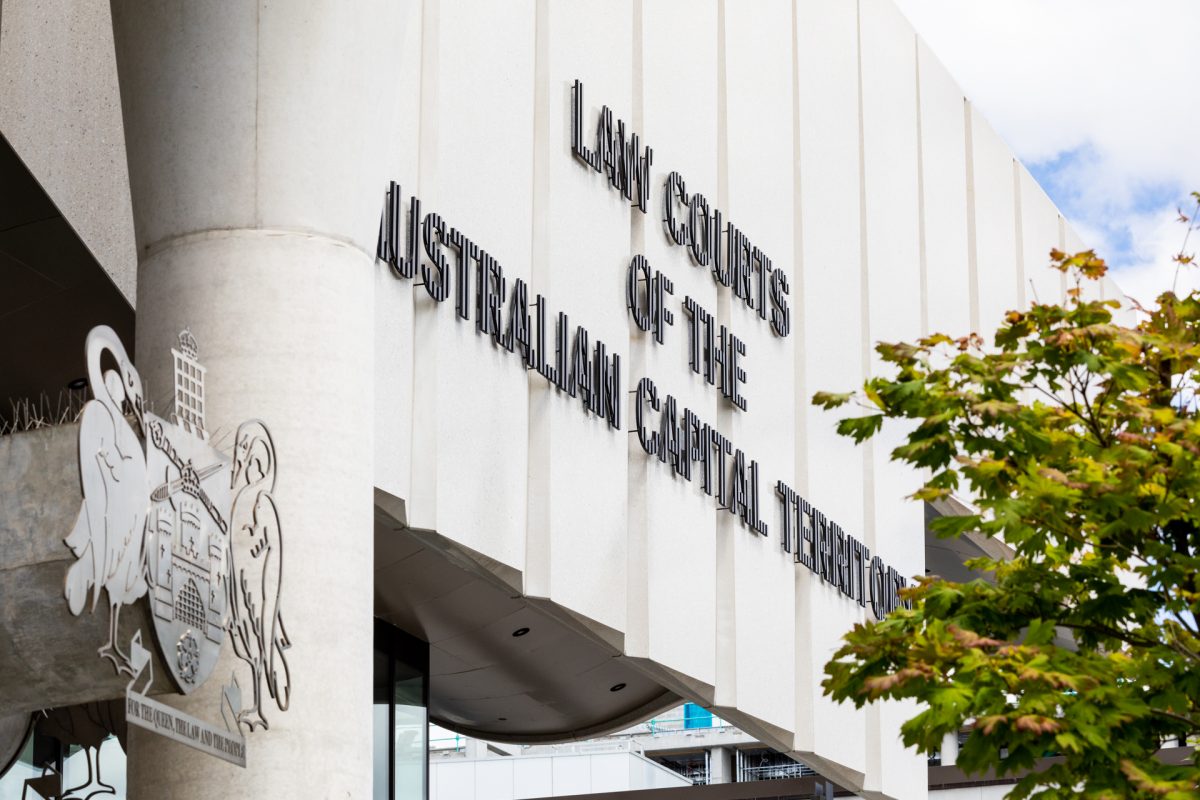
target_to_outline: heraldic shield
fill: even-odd
[[[204,423],[204,368],[199,362],[195,338],[187,330],[180,335],[178,349],[172,348],[174,363],[174,417],[171,423],[147,412],[145,416],[146,463],[150,505],[147,516],[145,546],[148,593],[156,635],[165,662],[181,691],[186,695],[205,682],[218,660],[228,620],[228,573],[230,557],[231,460],[211,445]]]
[[[187,694],[204,683],[216,665],[228,621],[229,513],[231,505],[231,460],[214,448],[198,432],[147,413],[147,469],[151,490],[146,536],[149,594],[153,621],[164,660],[181,691]]]

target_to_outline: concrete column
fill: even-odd
[[[727,747],[714,747],[709,750],[709,784],[716,784],[730,783],[734,781],[733,751]]]
[[[227,448],[240,421],[257,416],[270,426],[277,450],[278,480],[275,496],[284,528],[282,610],[290,639],[291,708],[285,713],[270,705],[263,708],[271,729],[247,734],[247,769],[239,769],[155,735],[131,727],[129,774],[130,798],[181,799],[243,797],[369,798],[371,794],[373,431],[373,253],[381,203],[392,160],[401,33],[408,9],[402,4],[144,2],[113,0],[113,18],[138,249],[137,362],[155,411],[171,412],[171,344],[185,325],[195,334],[206,371],[207,421],[213,440]],[[210,680],[193,695],[169,701],[200,718],[219,721],[219,694],[234,665],[229,645]]]
[[[956,764],[959,750],[959,744],[957,732],[944,735],[941,750],[941,766],[953,766]]]

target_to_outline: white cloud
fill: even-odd
[[[1195,59],[1195,37],[1200,28],[1200,1],[1188,0],[896,0],[911,22],[964,88],[965,92],[1025,163],[1033,169],[1082,237],[1114,266],[1114,276],[1128,293],[1146,301],[1170,286],[1176,269],[1171,257],[1178,250],[1186,229],[1175,221],[1177,205],[1188,203],[1188,192],[1200,189],[1200,70]],[[1200,286],[1198,275],[1184,277]]]
[[[1148,213],[1133,216],[1130,221],[1130,227],[1134,242],[1134,253],[1167,254],[1165,259],[1156,258],[1126,263],[1117,274],[1122,289],[1130,297],[1136,299],[1144,305],[1150,304],[1160,293],[1173,287],[1179,293],[1200,290],[1200,267],[1179,267],[1177,276],[1176,265],[1170,261],[1170,255],[1178,251],[1183,239],[1183,226],[1176,222],[1173,215]],[[1195,251],[1195,232],[1187,249]]]

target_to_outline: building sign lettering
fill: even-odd
[[[622,428],[621,356],[559,310],[551,316],[547,299],[517,278],[510,286],[498,259],[411,196],[405,206],[400,185],[392,181],[386,191],[375,255],[399,278],[419,281],[433,300],[441,305],[453,297],[454,312],[461,321],[475,320],[476,331],[541,375],[547,383],[619,432]],[[770,535],[761,500],[766,484],[759,463],[712,425],[645,376],[632,383],[633,431],[642,450],[665,465],[675,477],[694,483],[752,534]],[[790,286],[786,272],[700,192],[689,193],[683,175],[670,171],[662,185],[662,228],[670,244],[686,248],[692,265],[707,269],[715,283],[752,311],[780,338],[791,335]],[[676,297],[674,282],[638,253],[622,268],[627,310],[634,325],[659,346],[679,319],[686,337],[689,369],[717,391],[727,407],[747,413],[747,343],[691,296]],[[903,604],[898,593],[907,580],[780,479],[774,485],[780,520],[780,549],[829,585],[881,617]],[[648,213],[654,151],[606,105],[598,112],[594,128],[585,124],[583,83],[572,84],[571,154],[585,168],[604,177],[611,188],[644,214]]]

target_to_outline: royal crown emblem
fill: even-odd
[[[187,717],[192,737],[159,731],[243,765],[240,729],[266,728],[264,689],[280,710],[287,710],[291,687],[285,652],[290,646],[279,607],[282,548],[278,513],[274,500],[275,448],[267,427],[259,420],[246,421],[237,430],[231,457],[214,446],[205,422],[205,372],[195,337],[185,329],[174,349],[174,408],[169,422],[146,410],[141,381],[117,335],[102,325],[90,331],[85,347],[91,396],[80,417],[80,471],[84,497],[76,525],[65,541],[78,560],[67,570],[66,595],[72,614],[95,608],[103,589],[109,605],[109,639],[98,651],[121,674],[129,675],[129,721],[156,730],[155,706],[182,715],[135,690],[151,661],[138,632],[125,653],[118,641],[120,608],[147,596],[161,657],[182,694],[189,694],[210,678],[227,636],[241,662],[223,693],[222,714],[233,737],[219,737],[205,724]],[[115,362],[117,369],[101,369],[106,354]],[[250,690],[243,702],[242,686]]]

